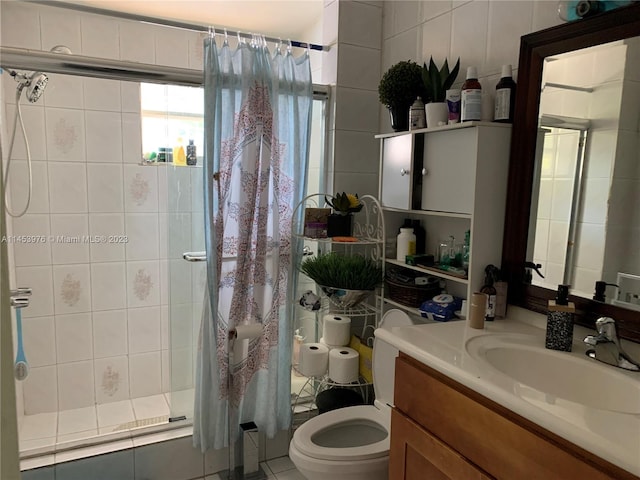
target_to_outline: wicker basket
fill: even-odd
[[[389,278],[385,278],[385,284],[388,294],[388,298],[392,300],[408,307],[418,308],[424,301],[430,299],[441,292],[438,283],[432,283],[425,285],[415,285],[398,282]]]

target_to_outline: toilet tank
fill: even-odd
[[[393,405],[393,401],[395,370],[395,360],[399,352],[397,348],[377,338],[374,338],[372,363],[373,379],[375,395],[375,405],[381,409],[388,409]],[[393,309],[386,312],[381,321],[379,328],[384,329],[388,329],[399,326],[411,326],[413,323],[409,316],[403,311],[397,309]]]

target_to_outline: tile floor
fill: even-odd
[[[128,430],[135,428],[166,422],[170,414],[171,393],[162,394],[97,405],[90,407],[24,416],[19,419],[19,429],[20,449],[21,453],[35,449],[53,446],[57,444],[75,440],[89,438],[104,434]],[[174,394],[174,403],[193,405],[193,389]]]
[[[269,480],[305,480],[305,477],[299,472],[291,461],[288,456],[267,461],[260,464],[265,473],[266,473]],[[216,474],[204,477],[196,480],[227,480]]]

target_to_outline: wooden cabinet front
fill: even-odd
[[[394,391],[396,409],[408,417],[434,437],[491,477],[508,480],[524,479],[557,480],[639,480],[636,476],[608,462],[522,417],[438,372],[401,353],[396,360],[396,369]],[[402,429],[395,430],[392,424],[392,448],[408,441],[393,437],[403,433]],[[465,476],[443,477],[466,480]],[[421,444],[423,448],[431,448],[426,444]],[[428,455],[419,450],[423,458]],[[402,477],[390,476],[395,480]]]

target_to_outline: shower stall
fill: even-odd
[[[24,90],[20,104],[24,133],[18,124],[7,181],[7,200],[15,216],[7,216],[8,236],[0,247],[8,249],[11,287],[30,287],[29,306],[21,309],[23,346],[28,368],[26,378],[16,382],[20,452],[24,458],[67,448],[116,439],[156,424],[164,428],[188,424],[192,416],[196,350],[205,288],[205,262],[185,261],[184,253],[204,251],[202,153],[202,96],[201,81],[202,33],[181,31],[76,13],[65,20],[55,8],[41,7],[38,28],[42,25],[42,51],[27,43],[12,49],[3,37],[9,33],[3,21],[2,62],[2,142],[7,146],[17,113],[16,88]],[[309,190],[323,191],[326,93],[320,88],[314,99]],[[78,24],[82,42],[61,38],[52,41],[69,43],[70,51],[47,51],[44,26],[56,21]],[[145,58],[138,45],[134,52],[126,52],[122,37],[153,37],[155,56]],[[193,138],[198,162],[194,165],[178,165],[166,160]],[[188,53],[187,64],[178,68],[159,58],[174,51],[177,43]],[[108,39],[98,37],[106,33],[118,35],[120,60],[109,59]],[[165,162],[157,160],[160,153],[165,153]],[[18,15],[27,7],[15,6]]]

